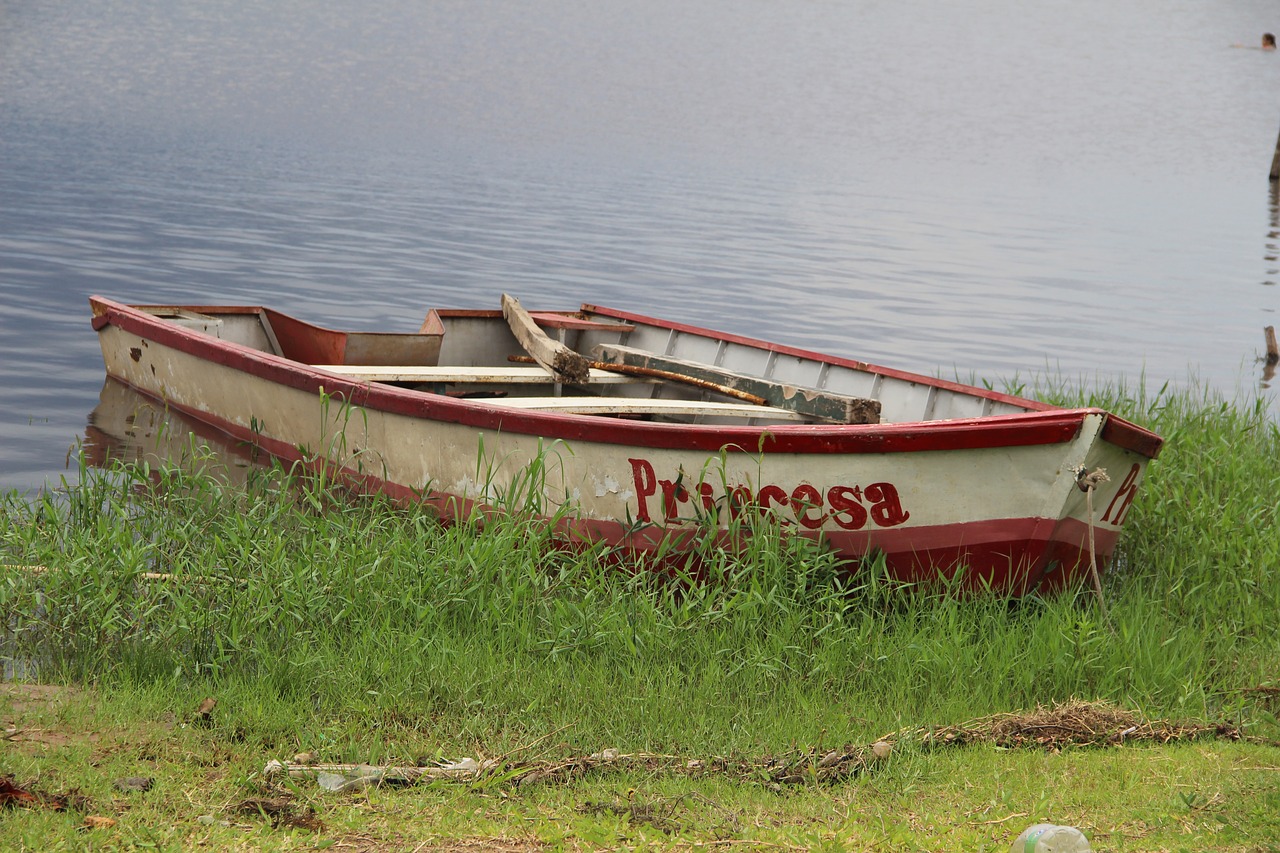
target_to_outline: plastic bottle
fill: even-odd
[[[1091,853],[1091,848],[1085,835],[1078,828],[1045,823],[1033,825],[1021,833],[1013,843],[1009,853]]]

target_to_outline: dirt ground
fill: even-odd
[[[75,732],[57,724],[61,713],[70,704],[88,701],[88,696],[77,688],[64,686],[6,682],[0,684],[0,735],[10,744],[43,744],[47,746],[62,747],[80,741],[92,743],[98,739],[95,732]]]

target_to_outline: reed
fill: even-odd
[[[954,721],[1078,697],[1110,700],[1155,715],[1227,719],[1268,730],[1276,721],[1247,692],[1280,671],[1280,636],[1272,624],[1280,608],[1280,539],[1275,534],[1276,495],[1280,488],[1280,433],[1261,402],[1240,405],[1206,392],[1113,386],[1082,392],[1058,385],[1041,389],[1060,403],[1101,405],[1161,432],[1168,442],[1135,505],[1113,570],[1103,579],[1112,622],[1108,624],[1089,589],[1015,602],[895,584],[874,563],[848,579],[820,546],[760,526],[740,553],[703,543],[704,580],[613,570],[600,549],[568,549],[527,512],[539,472],[510,494],[511,515],[478,524],[441,525],[426,509],[340,494],[332,486],[276,467],[232,488],[208,471],[214,462],[194,454],[184,467],[121,466],[79,472],[78,486],[32,498],[9,493],[0,506],[0,562],[49,570],[0,569],[0,609],[8,616],[8,654],[36,661],[44,678],[232,698],[242,727],[284,738],[303,729],[326,737],[332,760],[370,761],[429,752],[456,753],[478,743],[498,754],[560,729],[572,743],[655,751],[752,752],[823,740],[865,742],[901,727]]]

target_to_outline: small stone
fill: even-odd
[[[301,752],[294,755],[292,759],[292,764],[304,765],[308,765],[313,763],[315,759],[313,752]]]
[[[116,789],[125,792],[144,792],[149,790],[154,786],[154,781],[151,777],[137,776],[130,776],[116,779],[113,784]]]
[[[871,746],[874,757],[881,760],[885,759],[891,754],[892,748],[891,744],[885,741],[878,741]]]
[[[207,697],[200,703],[193,716],[192,721],[193,725],[204,726],[209,726],[212,722],[212,713],[217,704],[217,700],[212,697]]]

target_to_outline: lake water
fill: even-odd
[[[1047,371],[1088,381],[1202,382],[1230,393],[1256,393],[1265,325],[1274,324],[1280,277],[1280,212],[1267,176],[1280,124],[1280,54],[1234,47],[1280,29],[1280,12],[1264,1],[1080,0],[1031,4],[889,0],[552,0],[536,3],[388,0],[379,4],[168,0],[69,0],[60,4],[0,0],[0,488],[34,489],[65,476],[68,451],[83,434],[105,378],[85,299],[93,292],[132,302],[261,302],[323,325],[414,330],[429,307],[494,307],[505,290],[535,309],[610,304],[912,370],[993,381]]]

